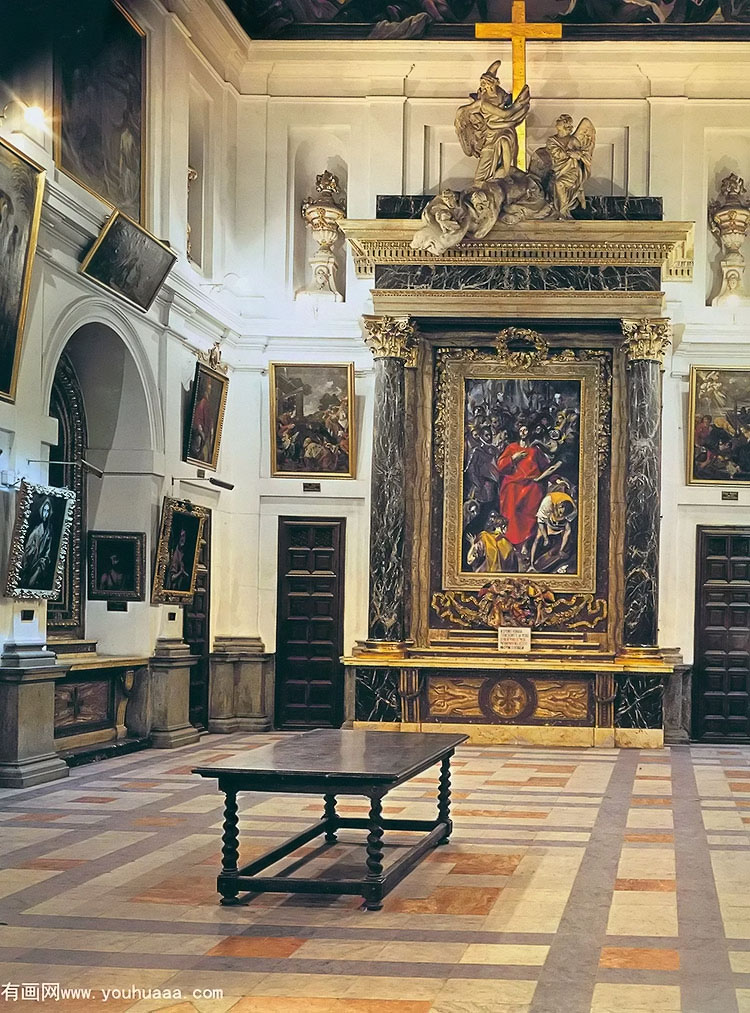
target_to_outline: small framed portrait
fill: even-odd
[[[145,561],[145,533],[129,532],[90,531],[88,537],[88,599],[110,601],[142,601],[145,597],[144,577]]]
[[[15,398],[23,334],[29,296],[32,266],[36,249],[44,186],[45,172],[42,168],[6,141],[0,139],[0,265],[0,386],[0,399],[13,402]]]
[[[691,366],[689,386],[689,406],[687,484],[750,486],[750,367],[713,367]]]
[[[152,603],[186,604],[191,602],[194,594],[199,553],[206,515],[205,509],[185,501],[164,497],[154,573]]]
[[[136,220],[144,221],[145,34],[117,2],[97,4],[96,14],[77,24],[75,31],[61,31],[55,53],[54,96],[55,118],[54,158],[59,168],[91,192]]]
[[[355,474],[353,418],[354,394],[354,364],[292,364],[270,363],[271,442],[272,450],[271,472],[276,477],[306,477],[313,475],[330,478],[353,478]]]
[[[144,311],[149,309],[177,258],[175,254],[167,244],[157,239],[136,222],[119,211],[115,211],[106,222],[99,236],[81,264],[80,272],[94,282],[124,298]]]
[[[22,481],[17,496],[15,520],[12,534],[5,593],[12,598],[44,600],[58,598],[62,586],[63,566],[68,547],[75,495],[70,489],[38,485]]]
[[[229,382],[226,375],[199,362],[196,366],[183,460],[216,471],[219,452],[224,415]]]

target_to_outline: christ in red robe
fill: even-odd
[[[501,515],[508,519],[507,537],[514,546],[520,547],[536,532],[536,516],[545,492],[544,483],[540,480],[550,467],[550,461],[539,447],[526,445],[527,430],[523,425],[519,429],[519,442],[510,443],[497,460],[496,467],[501,479],[499,494],[499,504]]]

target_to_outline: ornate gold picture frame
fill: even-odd
[[[354,391],[354,363],[335,364],[271,363],[269,368],[271,421],[271,474],[278,477],[355,478]]]
[[[750,368],[740,367],[691,366],[689,384],[689,406],[687,436],[687,484],[697,485],[750,486]]]
[[[201,467],[216,470],[218,460],[229,381],[225,374],[211,368],[198,361],[196,366],[189,419],[186,436],[183,460]]]
[[[153,579],[152,603],[191,604],[194,595],[200,546],[207,513],[205,509],[185,501],[164,497]]]
[[[63,578],[63,565],[68,548],[75,496],[71,489],[32,484],[23,480],[17,495],[15,520],[11,541],[5,591],[6,595],[17,599],[50,600],[59,596]]]
[[[176,253],[165,243],[157,239],[138,223],[119,211],[114,211],[103,227],[101,232],[81,264],[80,272],[97,284],[116,294],[145,311],[149,309],[177,258]]]
[[[476,591],[501,574],[542,580],[554,591],[594,592],[596,585],[599,399],[598,392],[598,365],[566,357],[520,366],[495,356],[482,354],[446,361],[441,381],[444,434],[443,569],[443,588]]]
[[[36,249],[44,188],[45,170],[8,142],[0,138],[0,400],[14,402],[15,398],[25,322],[27,312],[33,262]]]

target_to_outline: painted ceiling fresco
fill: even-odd
[[[319,38],[352,37],[381,39],[433,37],[446,38],[471,38],[471,26],[478,21],[510,21],[510,0],[226,0],[229,6],[252,38]],[[557,21],[568,25],[613,26],[686,26],[701,25],[719,29],[738,24],[750,24],[750,0],[526,0],[527,21]]]

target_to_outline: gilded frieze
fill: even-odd
[[[478,720],[486,722],[516,724],[549,722],[584,723],[590,720],[590,683],[585,680],[559,679],[553,680],[530,678],[515,673],[498,677],[469,676],[457,678],[439,675],[429,676],[426,692],[427,720]]]
[[[435,593],[432,598],[432,608],[441,617],[463,627],[496,628],[500,626],[527,626],[535,629],[563,624],[569,629],[596,629],[607,618],[607,602],[590,594],[559,596],[547,585],[535,583],[520,579],[507,578],[489,582],[476,593],[445,591]]]

